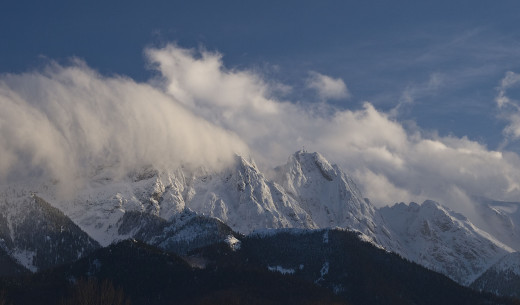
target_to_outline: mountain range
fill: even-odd
[[[478,211],[483,223],[479,228],[467,218],[434,201],[428,200],[422,203],[400,203],[377,209],[361,192],[351,177],[337,166],[328,162],[322,155],[301,150],[290,156],[286,164],[276,167],[269,176],[262,173],[253,160],[236,155],[233,165],[218,171],[201,168],[182,167],[172,170],[167,170],[150,167],[138,169],[121,177],[114,178],[109,167],[100,167],[70,199],[59,195],[56,181],[42,181],[4,185],[0,191],[0,266],[7,265],[0,272],[5,275],[15,275],[44,270],[60,265],[71,264],[83,257],[127,239],[135,239],[166,252],[184,257],[192,266],[205,267],[209,261],[203,256],[198,257],[193,253],[220,243],[226,244],[232,249],[239,249],[247,243],[249,249],[258,249],[263,242],[271,245],[265,249],[277,249],[268,239],[289,229],[306,234],[321,233],[322,243],[331,237],[322,229],[335,228],[355,233],[356,238],[382,250],[444,275],[461,285],[506,296],[519,297],[520,259],[517,252],[520,248],[518,203],[494,201],[480,197]],[[340,281],[326,281],[325,274],[333,274],[334,264],[324,262],[312,275],[302,275],[303,279],[328,288],[339,296],[346,292]],[[300,272],[300,264],[286,257],[280,260],[266,260],[258,264],[271,271],[291,274]],[[298,248],[298,252],[307,252],[309,257],[322,255],[320,248],[305,241],[307,247]],[[346,251],[336,242],[337,251]],[[257,260],[263,255],[255,254]],[[247,259],[255,260],[250,254]]]

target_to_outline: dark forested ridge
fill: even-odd
[[[397,255],[378,248],[369,243],[361,241],[356,233],[338,230],[320,230],[316,231],[286,230],[274,234],[250,236],[242,240],[240,251],[232,251],[223,245],[210,247],[200,250],[199,255],[209,258],[217,265],[235,265],[241,263],[284,272],[294,277],[325,287],[351,304],[518,304],[513,300],[474,291],[458,284],[445,276],[403,259]]]
[[[113,288],[114,293],[120,290],[124,295],[123,300],[131,300],[131,304],[348,304],[326,289],[297,278],[291,278],[259,268],[242,266],[226,266],[202,269],[191,267],[186,261],[175,255],[136,241],[126,241],[101,249],[75,263],[62,266],[27,277],[14,279],[3,279],[2,284],[3,291],[7,291],[5,298],[14,304],[57,304],[72,299],[79,285],[89,287],[83,283],[94,277],[99,286],[97,289],[89,289],[91,293],[101,293],[103,283],[108,282]]]
[[[360,240],[356,233],[338,230],[284,230],[273,234],[253,235],[243,238],[239,247],[232,248],[224,242],[191,251],[188,256],[182,257],[134,240],[129,240],[97,250],[81,260],[32,275],[15,278],[4,278],[1,283],[2,297],[9,304],[76,304],[79,298],[94,298],[102,294],[114,301],[110,304],[222,304],[520,304],[514,300],[481,293],[459,285],[445,277]]]

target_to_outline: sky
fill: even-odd
[[[220,165],[231,160],[232,153],[251,155],[264,170],[285,162],[289,154],[302,148],[320,153],[349,172],[377,206],[403,201],[434,199],[462,212],[471,208],[474,196],[518,201],[520,190],[520,28],[519,1],[236,1],[5,1],[0,10],[0,179],[10,180],[38,174],[67,179],[91,169],[94,164],[116,164],[123,169],[145,164],[174,166],[183,163]]]

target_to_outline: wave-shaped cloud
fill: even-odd
[[[194,165],[219,166],[231,161],[235,152],[247,154],[247,146],[232,132],[223,129],[197,116],[170,96],[147,84],[137,83],[130,79],[117,76],[108,77],[98,74],[79,60],[66,67],[51,63],[45,70],[20,74],[5,74],[0,76],[0,176],[8,181],[42,175],[48,178],[57,179],[64,182],[71,181],[93,174],[100,166],[114,169],[116,175],[144,166],[175,167],[185,163]]]

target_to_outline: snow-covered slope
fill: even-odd
[[[223,241],[230,240],[238,240],[241,236],[232,231],[229,227],[217,219],[198,215],[195,213],[186,210],[167,221],[157,216],[148,213],[130,212],[126,212],[123,217],[118,230],[121,235],[126,235],[139,240],[145,241],[149,244],[154,245],[167,251],[182,255],[186,255],[189,251]]]
[[[383,207],[380,211],[388,227],[400,241],[402,248],[401,255],[430,269],[443,273],[461,284],[468,285],[491,265],[507,254],[513,251],[511,248],[499,242],[489,234],[476,227],[463,215],[456,213],[434,201],[426,201],[421,205],[412,202],[408,205],[402,203],[389,207]]]
[[[77,191],[74,199],[64,199],[53,197],[52,193],[46,192],[39,195],[61,210],[86,232],[103,246],[106,246],[117,240],[124,239],[132,236],[121,235],[118,231],[121,220],[125,213],[131,211],[147,213],[153,215],[161,215],[161,210],[158,201],[161,195],[165,193],[165,187],[157,177],[155,171],[145,170],[131,175],[122,179],[116,180],[102,172],[93,177],[84,188]]]
[[[192,177],[188,184],[188,195],[185,199],[188,207],[195,212],[218,218],[234,229],[242,233],[248,233],[256,229],[265,228],[284,228],[288,227],[309,228],[317,228],[315,222],[298,203],[294,198],[290,197],[281,186],[268,180],[259,170],[253,162],[237,156],[235,166],[218,173],[209,173]]]
[[[476,207],[476,211],[479,217],[479,225],[482,229],[496,237],[500,241],[508,245],[517,251],[520,251],[520,202],[508,202],[491,200],[489,199],[480,197],[474,199],[478,204]]]
[[[277,169],[277,182],[271,181],[261,173],[253,161],[237,156],[234,166],[218,172],[211,172],[202,168],[191,170],[184,168],[173,171],[142,170],[122,179],[114,181],[101,171],[92,179],[87,187],[79,191],[75,199],[66,201],[54,200],[55,204],[88,233],[105,246],[117,240],[130,237],[122,234],[118,231],[123,215],[128,211],[153,214],[167,220],[186,210],[202,215],[218,218],[236,231],[246,234],[255,230],[266,228],[311,228],[340,226],[358,230],[386,246],[390,241],[388,234],[380,224],[381,220],[368,200],[364,199],[352,180],[336,166],[332,166],[318,153],[311,154],[301,151],[290,157],[287,164]]]
[[[478,290],[491,292],[497,294],[507,296],[520,297],[520,252],[513,252],[503,258],[491,267],[470,285],[471,287]]]
[[[362,230],[375,230],[375,224],[373,220],[375,212],[374,207],[366,200],[362,196],[354,182],[335,165],[333,167],[320,153],[307,153],[303,151],[299,151],[289,157],[287,164],[277,167],[275,180],[285,189],[287,193],[297,201],[302,209],[307,212],[318,227],[350,226]]]
[[[288,196],[292,197],[309,216],[318,228],[340,227],[360,231],[376,243],[387,247],[398,248],[397,244],[393,242],[390,232],[386,229],[380,216],[368,199],[364,198],[354,181],[336,165],[332,165],[319,153],[308,153],[302,150],[290,156],[286,164],[275,169],[276,175],[275,179],[286,191]]]
[[[241,233],[247,233],[260,228],[283,228],[287,227],[316,228],[315,224],[294,199],[286,194],[283,188],[265,178],[253,162],[237,156],[234,166],[219,172],[211,172],[203,168],[191,169],[182,168],[172,171],[160,171],[149,169],[138,171],[117,181],[101,172],[91,179],[87,187],[81,189],[73,200],[59,200],[48,194],[41,194],[72,219],[85,231],[105,246],[117,240],[131,237],[120,233],[118,229],[126,212],[148,213],[169,220],[186,211],[219,219]]]
[[[4,187],[0,192],[0,247],[20,264],[32,271],[74,261],[98,248],[99,244],[84,232],[60,211],[48,204],[45,200],[26,190],[15,187]]]

